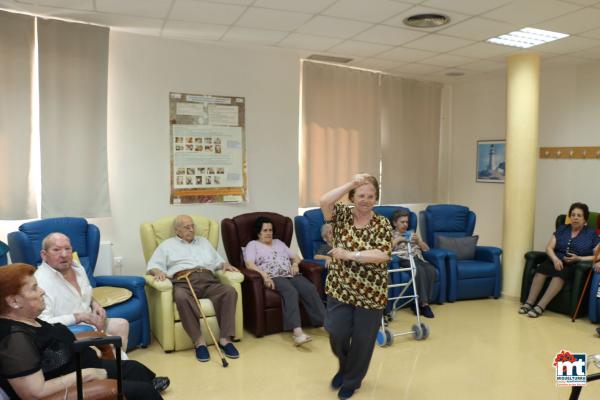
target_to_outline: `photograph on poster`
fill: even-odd
[[[505,156],[506,144],[504,140],[489,140],[487,141],[477,141],[477,153],[476,176],[476,181],[480,182],[503,183],[505,179]]]

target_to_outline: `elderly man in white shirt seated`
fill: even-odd
[[[214,306],[220,330],[219,346],[228,358],[239,358],[239,353],[231,341],[235,334],[235,317],[237,297],[237,293],[233,287],[221,283],[214,275],[214,271],[218,269],[238,272],[236,268],[227,263],[216,251],[207,239],[195,235],[195,225],[192,218],[186,215],[180,215],[175,218],[173,224],[176,236],[165,240],[158,246],[148,263],[148,272],[153,275],[156,280],[163,280],[169,278],[173,284],[173,295],[181,320],[184,329],[196,347],[196,358],[202,362],[209,361],[210,357],[205,341],[201,334],[201,329],[199,320],[200,314],[198,307],[186,281],[187,276],[198,298],[209,298]]]
[[[129,322],[122,318],[107,318],[106,311],[92,298],[92,288],[84,268],[73,260],[72,248],[69,238],[61,233],[51,233],[43,239],[41,254],[43,261],[34,274],[39,286],[44,290],[45,308],[39,318],[50,323],[61,323],[65,325],[84,324],[92,326],[99,331],[103,331],[108,335],[120,336],[122,340],[122,349],[126,350],[129,331]]]

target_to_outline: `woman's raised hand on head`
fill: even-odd
[[[354,175],[352,181],[355,187],[358,187],[368,183],[367,179],[369,176],[370,175],[365,173],[362,173]]]

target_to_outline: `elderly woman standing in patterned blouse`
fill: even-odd
[[[285,245],[281,240],[273,238],[273,222],[267,217],[258,217],[254,225],[254,234],[257,239],[249,242],[246,247],[244,257],[247,267],[260,273],[267,288],[275,290],[281,295],[283,302],[283,320],[284,330],[292,330],[294,345],[299,346],[310,341],[312,337],[304,333],[301,326],[299,300],[301,301],[313,326],[322,326],[325,318],[325,309],[321,299],[314,285],[299,273],[300,258]]]
[[[583,203],[573,203],[569,209],[569,216],[571,223],[567,225],[562,225],[555,231],[547,245],[546,250],[548,257],[536,270],[527,300],[519,309],[519,313],[535,318],[541,316],[548,304],[560,291],[567,280],[571,280],[574,275],[574,268],[572,264],[582,261],[592,261],[594,252],[598,249],[600,239],[594,230],[586,226],[586,222],[589,216],[589,210],[587,205]],[[551,280],[546,291],[536,304],[539,295],[548,276]]]
[[[339,389],[338,399],[349,399],[359,387],[368,370],[383,312],[387,302],[387,264],[390,259],[392,244],[392,229],[388,219],[375,214],[372,210],[379,197],[379,185],[375,178],[367,174],[358,174],[349,182],[328,192],[321,198],[320,203],[326,221],[330,221],[333,227],[333,248],[330,253],[332,257],[326,282],[327,304],[327,317],[324,326],[329,333],[331,349],[339,362],[339,368],[331,382],[332,388]],[[355,207],[350,207],[337,202],[346,194]]]

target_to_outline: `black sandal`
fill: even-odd
[[[541,316],[545,310],[545,309],[538,305],[535,305],[528,313],[527,315],[532,318],[536,318]]]
[[[518,312],[520,313],[518,314],[526,314],[533,309],[533,305],[529,303],[525,302],[520,308]]]

